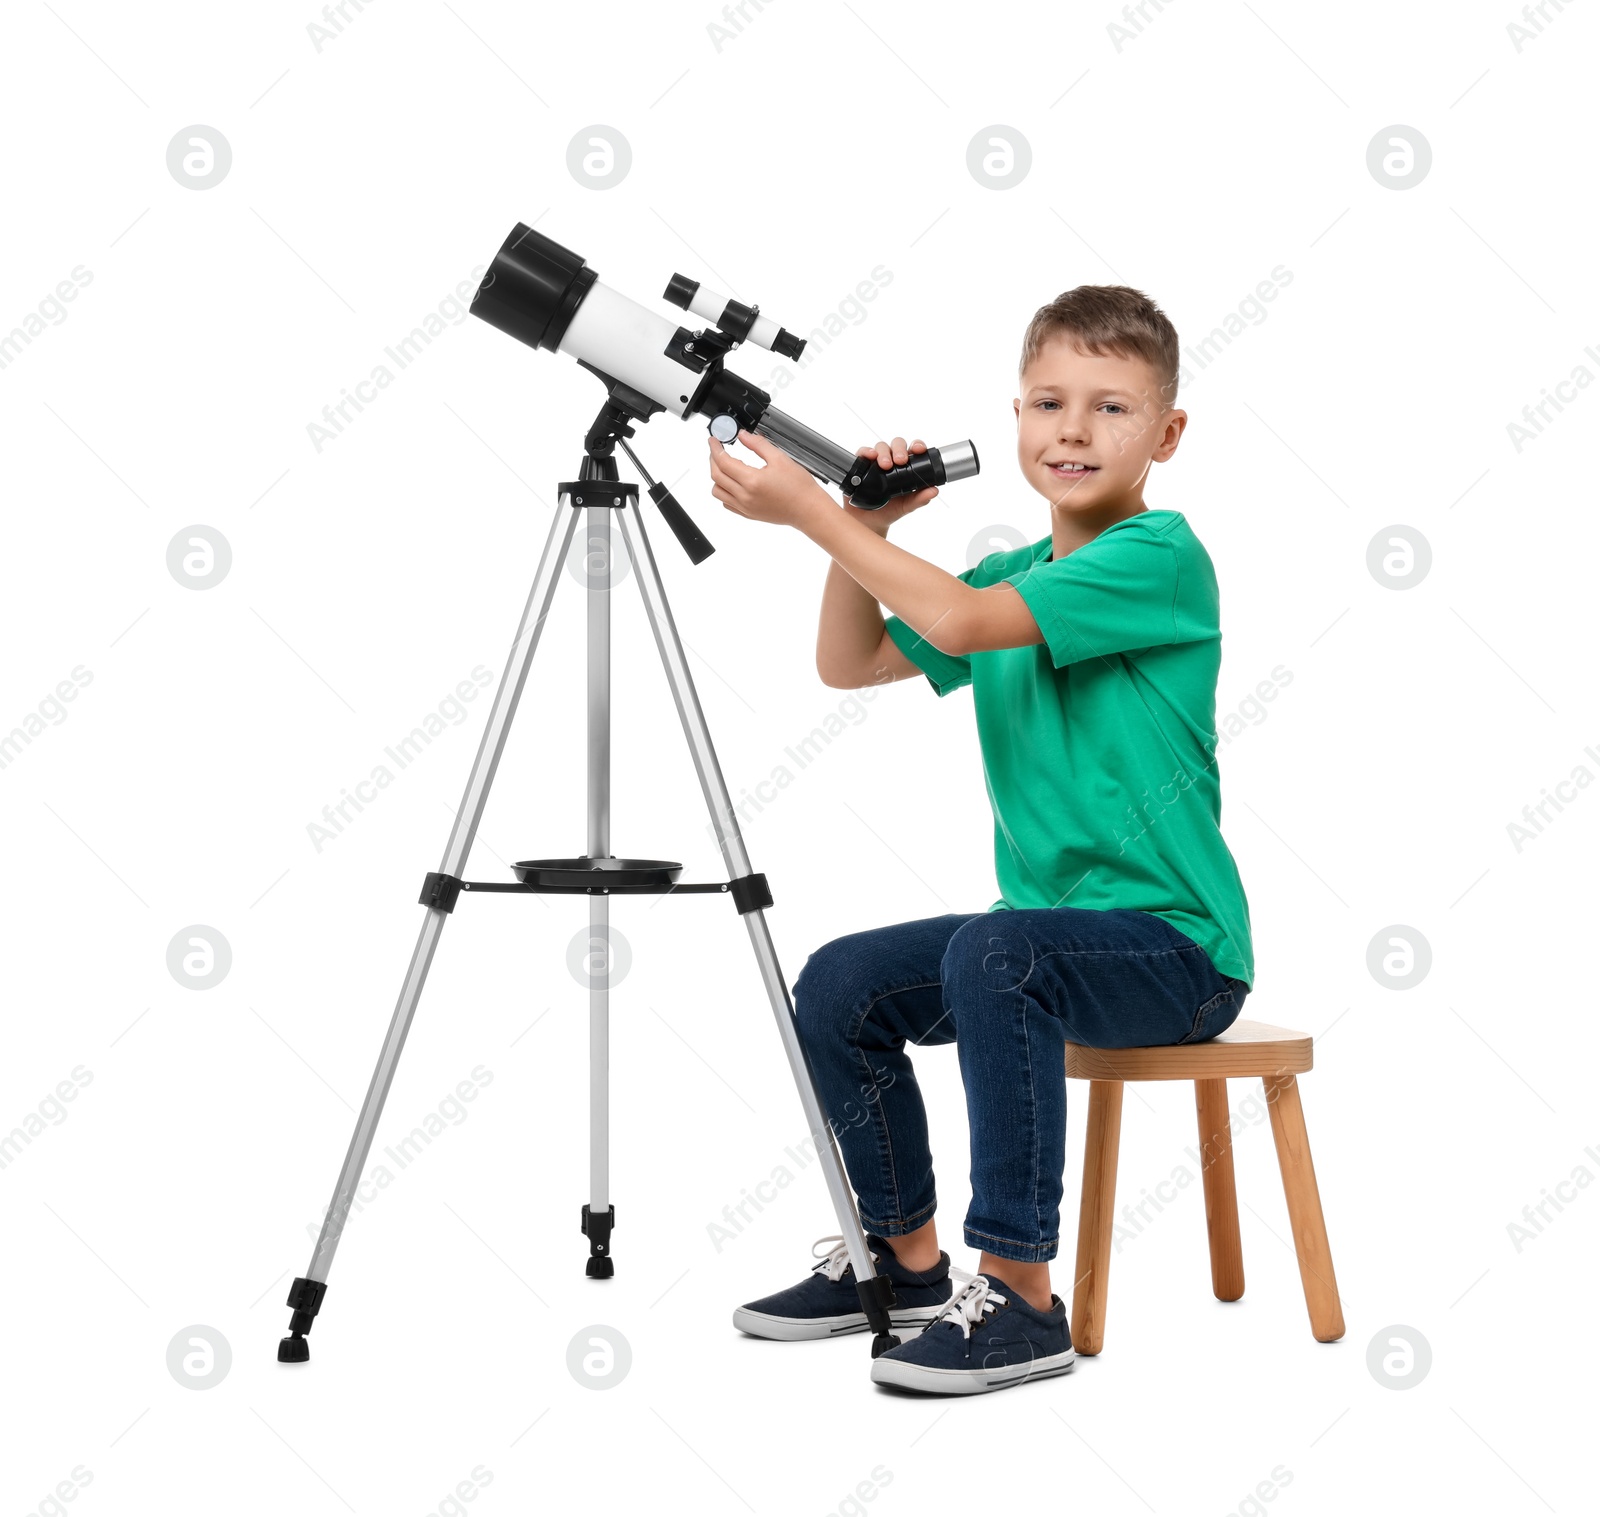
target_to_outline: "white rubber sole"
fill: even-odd
[[[1025,1365],[1008,1366],[992,1371],[979,1369],[971,1370],[928,1367],[887,1357],[880,1357],[872,1362],[871,1378],[874,1382],[940,1394],[971,1394],[989,1391],[1065,1373],[1071,1369],[1075,1361],[1075,1350],[1069,1349],[1065,1353],[1036,1359]]]
[[[867,1331],[869,1327],[865,1314],[857,1312],[830,1317],[805,1319],[787,1318],[756,1312],[740,1306],[732,1315],[733,1325],[745,1334],[780,1341],[801,1341],[823,1339]],[[890,1321],[895,1331],[919,1333],[941,1314],[947,1303],[932,1306],[891,1310]]]

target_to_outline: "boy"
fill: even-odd
[[[897,1326],[930,1326],[872,1362],[873,1380],[945,1393],[979,1392],[1066,1371],[1074,1361],[1065,1303],[1051,1291],[1048,1262],[1057,1254],[1066,1121],[1064,1043],[1111,1048],[1209,1040],[1234,1022],[1254,979],[1247,898],[1221,831],[1214,709],[1220,650],[1218,590],[1210,558],[1181,513],[1143,504],[1145,475],[1175,453],[1188,418],[1175,408],[1179,346],[1171,321],[1144,295],[1127,287],[1080,286],[1038,310],[1024,337],[1016,410],[1020,468],[1050,506],[1050,535],[954,576],[887,542],[888,526],[938,493],[932,488],[871,511],[836,504],[805,470],[764,439],[740,432],[765,468],[738,463],[711,439],[713,494],[738,515],[797,527],[831,556],[818,636],[817,671],[835,689],[923,676],[940,696],[971,683],[994,830],[999,899],[984,913],[956,913],[852,933],[813,952],[793,988],[799,1032],[856,1192],[875,1265],[895,1282]],[[980,1267],[957,1291],[934,1229],[935,1191],[923,1106],[905,1046],[955,1043],[969,1110],[972,1200],[963,1234]],[[842,1244],[797,1286],[738,1308],[733,1319],[747,1333],[791,1341],[865,1329]],[[899,439],[860,450],[887,467],[925,444]]]

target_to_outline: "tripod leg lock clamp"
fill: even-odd
[[[315,1281],[302,1277],[297,1277],[292,1284],[286,1303],[295,1313],[291,1323],[291,1331],[302,1335],[310,1331],[313,1320],[319,1311],[327,1290],[326,1282]]]
[[[581,1207],[581,1232],[590,1239],[591,1255],[603,1255],[609,1252],[610,1237],[615,1221],[615,1206],[610,1206],[603,1212],[593,1212],[587,1202]]]
[[[431,872],[426,875],[419,900],[420,904],[449,913],[453,912],[464,882],[458,877],[438,872]]]
[[[759,909],[772,906],[774,902],[764,873],[754,873],[730,881],[730,892],[741,915]]]

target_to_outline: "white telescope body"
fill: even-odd
[[[680,419],[688,417],[700,376],[666,354],[677,333],[677,324],[596,280],[589,290],[560,340],[558,350],[626,383]]]

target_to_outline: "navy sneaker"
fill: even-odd
[[[868,1319],[860,1308],[855,1275],[841,1234],[819,1239],[812,1253],[821,1260],[806,1279],[790,1288],[743,1305],[733,1312],[733,1324],[747,1334],[764,1338],[791,1341],[826,1338],[868,1330]],[[890,1315],[895,1330],[920,1330],[939,1316],[952,1296],[949,1255],[941,1252],[939,1265],[929,1271],[913,1272],[900,1264],[885,1239],[868,1234],[867,1245],[876,1270],[893,1281],[897,1302]],[[818,1245],[834,1245],[825,1256],[816,1255]]]
[[[873,1360],[870,1375],[874,1382],[941,1394],[979,1393],[1067,1372],[1075,1361],[1064,1301],[1053,1295],[1051,1312],[1040,1312],[993,1274],[970,1276],[935,1322],[919,1335]]]

